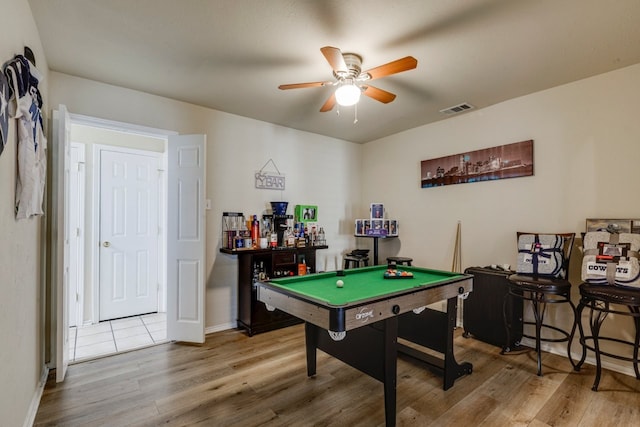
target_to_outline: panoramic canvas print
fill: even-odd
[[[455,184],[466,183],[529,176],[533,175],[533,140],[519,142],[432,159],[421,161],[421,188],[427,188]]]

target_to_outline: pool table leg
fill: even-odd
[[[306,347],[307,369],[307,375],[310,377],[316,374],[316,369],[317,353],[316,348],[318,329],[311,324],[305,321],[305,341]]]
[[[383,382],[384,386],[385,414],[386,427],[392,427],[396,425],[396,401],[397,379],[397,354],[398,318],[395,316],[384,320],[384,376]]]
[[[453,349],[454,333],[457,316],[457,296],[447,300],[447,311],[443,312],[429,308],[418,314],[410,312],[401,315],[399,321],[399,337],[416,344],[433,350],[442,354],[441,358],[398,342],[399,351],[424,362],[444,377],[443,389],[447,390],[453,386],[456,379],[472,373],[472,364],[467,362],[460,363],[456,361]]]
[[[312,376],[316,374],[316,355],[318,349],[369,375],[383,383],[384,391],[384,402],[386,427],[392,427],[396,425],[396,395],[397,373],[397,345],[398,317],[394,316],[374,324],[348,331],[343,341],[335,341],[330,338],[327,331],[310,323],[305,323],[305,341],[307,361],[307,376]]]
[[[444,361],[444,382],[443,389],[447,390],[453,386],[456,379],[472,373],[472,364],[468,362],[464,362],[458,363],[455,358],[453,350],[454,345],[454,330],[456,326],[457,318],[457,311],[458,297],[448,299],[447,304],[447,332],[445,344]]]

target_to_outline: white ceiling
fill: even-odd
[[[438,111],[466,101],[478,108],[640,62],[640,0],[214,0],[29,0],[51,70],[146,92],[276,124],[351,141],[363,143],[421,125],[448,118]],[[364,96],[357,107],[358,123],[354,124],[354,107],[341,107],[339,116],[335,112],[318,112],[333,88],[321,87],[279,91],[279,84],[332,80],[332,71],[319,48],[330,45],[362,56],[364,70],[410,55],[419,61],[416,69],[375,80],[375,86],[398,95],[395,101],[386,105]]]

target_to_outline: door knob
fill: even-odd
[[[106,241],[104,243],[103,241],[103,246],[106,247],[110,247],[110,242]]]

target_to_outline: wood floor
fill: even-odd
[[[318,351],[318,371],[315,377],[306,377],[303,326],[298,326],[249,337],[239,331],[227,331],[209,335],[202,346],[171,343],[69,366],[65,383],[56,384],[52,374],[45,388],[35,422],[35,426],[153,426],[162,425],[249,426],[384,426],[383,384]],[[543,377],[536,376],[535,354],[531,352],[502,356],[498,348],[471,338],[463,338],[459,329],[455,339],[456,359],[473,363],[473,374],[458,380],[447,392],[442,390],[442,380],[415,360],[402,355],[398,361],[397,422],[398,426],[628,426],[640,424],[640,381],[633,377],[604,370],[599,392],[590,391],[596,369],[588,364],[579,372],[573,372],[567,358],[544,353]]]

